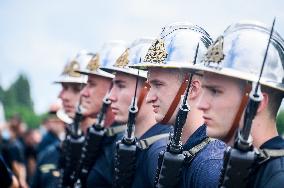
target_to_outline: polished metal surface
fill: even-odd
[[[137,69],[131,68],[128,66],[139,64],[142,59],[146,54],[153,41],[152,39],[148,38],[141,38],[134,41],[120,56],[116,61],[114,64],[110,64],[107,66],[101,67],[102,70],[112,73],[115,72],[122,72],[133,75],[138,76],[145,78],[147,78],[147,71],[141,70],[140,69],[139,73]]]
[[[203,57],[203,63],[196,66],[194,69],[212,72],[224,75],[254,82],[258,80],[261,68],[268,42],[271,28],[268,27],[258,22],[249,21],[245,21],[230,25],[224,32],[223,35],[218,38]],[[283,67],[284,57],[284,41],[278,33],[274,31],[272,36],[262,76],[261,77],[261,84],[284,91],[283,83],[284,79],[284,71]]]
[[[153,42],[142,62],[136,65],[131,66],[141,69],[146,69],[150,67],[178,68],[182,68],[186,65],[192,65],[195,56],[196,48],[199,42],[199,49],[197,57],[197,63],[199,63],[204,52],[205,53],[208,47],[212,42],[212,40],[208,33],[202,28],[198,26],[191,23],[183,22],[178,22],[166,26],[163,28],[161,33],[157,39]]]
[[[55,83],[81,83],[85,84],[87,80],[87,76],[79,73],[77,71],[81,69],[83,67],[85,67],[90,60],[92,56],[86,50],[82,50],[78,52],[75,57],[71,58],[66,64],[61,75],[55,80]]]
[[[90,57],[88,65],[79,71],[81,74],[92,75],[97,75],[109,78],[113,78],[115,76],[114,75],[104,71],[99,68],[102,67],[113,65],[122,53],[126,50],[127,46],[127,45],[124,41],[116,40],[114,41],[110,41],[104,44],[102,48],[98,53],[94,54],[89,54],[92,56]]]

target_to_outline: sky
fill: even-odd
[[[275,28],[284,38],[284,1],[274,0],[236,0],[232,1],[224,0],[194,0],[100,0],[50,0],[46,1],[40,0],[0,0],[0,84],[6,88],[16,79],[19,73],[25,73],[30,81],[31,85],[31,91],[35,109],[37,113],[42,113],[46,111],[51,103],[56,101],[60,89],[59,85],[53,84],[53,82],[61,73],[65,64],[69,58],[74,56],[79,50],[84,49],[93,52],[97,52],[106,41],[113,40],[124,40],[129,43],[138,38],[143,37],[157,37],[160,32],[162,27],[170,23],[180,21],[187,21],[198,25],[206,29],[213,39],[219,36],[230,24],[242,20],[256,20],[264,23],[270,26],[274,17],[276,17],[276,24]]]

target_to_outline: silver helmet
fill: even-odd
[[[196,65],[194,69],[210,72],[237,78],[253,82],[257,81],[259,77],[262,64],[269,39],[270,30],[271,29],[258,22],[250,21],[243,21],[230,25],[208,50],[204,56],[202,64]],[[284,39],[274,30],[271,40],[266,60],[260,82],[262,84],[279,90],[284,91],[284,71],[283,67],[284,59]],[[192,70],[192,67],[188,68]]]
[[[192,65],[194,60],[197,45],[199,44],[199,52],[197,58],[197,63],[200,59],[202,53],[206,51],[208,47],[212,42],[212,40],[208,33],[202,28],[198,26],[191,23],[183,22],[178,22],[166,26],[163,28],[161,33],[158,38],[154,41],[149,49],[142,62],[136,65],[130,66],[142,69],[146,69],[150,67],[173,68],[181,68],[187,65]]]
[[[61,74],[55,81],[55,83],[76,83],[85,84],[87,80],[87,76],[85,75],[83,75],[75,71],[81,70],[79,69],[83,67],[88,63],[89,59],[89,53],[85,50],[80,50],[76,55],[76,56],[67,62]]]
[[[108,78],[112,78],[115,76],[114,75],[104,71],[100,69],[100,67],[104,67],[106,66],[113,65],[121,54],[124,52],[127,47],[126,43],[123,41],[114,40],[116,41],[110,41],[104,44],[102,48],[99,53],[94,54],[90,54],[91,57],[88,64],[84,69],[80,69],[78,72],[82,74],[91,75],[95,75],[102,76]]]
[[[121,72],[129,74],[136,76],[141,76],[139,77],[147,78],[147,71],[142,70],[138,72],[138,70],[136,69],[131,68],[128,66],[139,64],[141,60],[146,54],[153,41],[153,39],[147,38],[142,38],[135,40],[121,55],[116,61],[114,64],[109,64],[100,68],[103,70],[111,73],[116,72]]]

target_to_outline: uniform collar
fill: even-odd
[[[264,143],[260,146],[260,149],[284,149],[284,140],[281,136],[278,136],[274,137]]]
[[[207,137],[206,132],[206,127],[204,124],[201,126],[191,135],[183,146],[184,150],[188,150],[200,143]]]
[[[140,141],[140,139],[144,139],[149,137],[163,133],[170,132],[171,128],[171,126],[158,123],[154,125],[143,134],[139,139]]]

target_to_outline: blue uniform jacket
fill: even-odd
[[[203,148],[200,152],[196,154],[195,158],[192,161],[189,166],[185,166],[183,171],[182,178],[181,187],[202,188],[217,188],[219,183],[219,178],[221,174],[221,170],[223,166],[223,158],[226,147],[225,143],[217,140],[211,142]],[[206,132],[206,126],[202,125],[192,134],[184,145],[184,150],[188,150],[198,144],[207,137]]]
[[[57,186],[59,182],[59,176],[60,176],[58,168],[58,163],[60,156],[61,151],[59,142],[58,144],[47,147],[47,149],[41,152],[38,158],[37,163],[35,174],[32,183],[31,188],[50,188],[57,187]]]
[[[250,185],[247,187],[264,188],[280,188],[284,187],[284,157],[280,157],[272,159],[271,159],[260,165],[256,168],[254,172],[255,172],[251,177],[250,181]],[[284,149],[284,139],[279,136],[278,136],[269,140],[263,144],[260,148],[261,149]]]
[[[154,177],[157,166],[158,153],[165,148],[166,143],[165,139],[161,139],[163,140],[158,141],[151,145],[148,149],[138,152],[136,173],[132,187],[152,187],[154,181]],[[104,147],[103,152],[98,159],[96,163],[93,167],[90,173],[88,178],[87,187],[93,188],[104,187],[111,187],[113,180],[114,157],[115,145],[116,141],[121,139],[123,135],[122,134],[117,136],[117,138],[110,144]],[[144,139],[158,134],[161,134],[170,132],[171,127],[166,125],[156,124],[143,134],[140,139]]]

